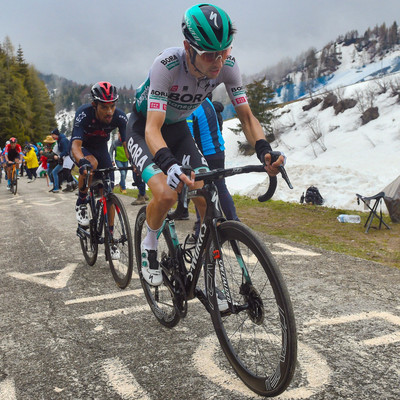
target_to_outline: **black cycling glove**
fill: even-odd
[[[164,173],[166,175],[168,175],[168,171],[170,167],[174,164],[181,165],[178,161],[174,156],[171,151],[168,147],[163,147],[157,151],[153,159],[153,160],[160,168]]]
[[[79,161],[78,166],[79,164],[79,172],[81,175],[83,174],[85,170],[89,170],[92,169],[92,165],[91,165],[90,161],[85,158],[81,158]]]

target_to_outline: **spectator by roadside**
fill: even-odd
[[[69,153],[69,141],[64,134],[59,132],[59,131],[56,127],[51,133],[52,138],[57,141],[59,154],[58,159],[58,165],[54,168],[52,172],[54,185],[53,189],[53,193],[59,193],[60,190],[59,173],[63,168],[63,160]]]
[[[25,152],[24,158],[26,165],[26,170],[28,178],[28,183],[30,183],[37,179],[37,175],[36,171],[39,166],[38,160],[34,147],[28,144],[29,145],[26,145],[24,149],[24,154]]]
[[[53,175],[52,173],[54,169],[58,164],[58,155],[53,151],[53,147],[56,142],[51,135],[48,135],[44,141],[43,142],[45,146],[44,150],[43,150],[42,154],[47,160],[47,164],[48,176],[50,181],[53,185],[53,188],[49,191],[52,192],[54,187],[53,179]]]
[[[109,152],[113,165],[115,165],[119,168],[128,167],[128,159],[125,152],[125,149],[122,143],[121,138],[120,132],[118,130],[118,139],[114,140],[111,145]],[[120,180],[119,185],[121,193],[125,194],[127,193],[126,188],[126,182],[127,170],[120,170]]]

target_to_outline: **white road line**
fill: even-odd
[[[220,368],[215,361],[217,358],[216,354],[219,348],[219,344],[214,334],[207,337],[202,338],[192,358],[197,370],[203,375],[224,389],[254,398],[254,393],[244,385],[234,373],[226,371]],[[325,386],[330,383],[331,371],[325,359],[309,346],[299,341],[298,346],[299,355],[298,358],[300,367],[304,372],[307,381],[306,385],[291,389],[290,386],[287,391],[279,396],[280,399],[306,399],[322,391]]]
[[[390,324],[400,326],[400,317],[387,312],[363,312],[365,313],[354,314],[328,319],[316,319],[306,322],[304,325],[309,327],[302,332],[307,332],[312,330],[319,326],[323,326],[336,325],[355,322],[374,319],[382,319]],[[390,334],[360,341],[359,343],[363,345],[372,346],[386,345],[398,342],[400,342],[400,331],[397,331]]]
[[[362,343],[368,346],[373,346],[386,345],[392,343],[400,342],[400,331],[398,331],[391,334],[385,335],[379,337],[366,340],[365,339]]]
[[[17,400],[15,387],[14,380],[10,378],[6,378],[4,381],[0,382],[0,399],[3,400]]]
[[[11,272],[7,274],[15,278],[23,280],[46,286],[55,289],[60,289],[66,287],[68,282],[75,270],[78,264],[73,263],[69,263],[63,269],[59,270],[50,271],[28,274],[17,272]],[[56,274],[58,275],[54,278],[42,278],[41,276],[49,275],[53,275]]]
[[[144,390],[143,390],[127,367],[123,364],[119,358],[113,358],[107,360],[102,364],[102,368],[104,372],[107,382],[123,400],[150,400],[150,398]]]
[[[271,251],[272,254],[277,255],[285,255],[306,256],[320,256],[321,254],[295,247],[282,243],[274,243],[274,246],[279,247],[287,251],[280,252],[278,251]]]
[[[346,315],[339,317],[334,318],[318,319],[311,320],[304,323],[305,326],[309,326],[311,328],[319,326],[336,325],[341,324],[355,322],[363,320],[375,319],[381,319],[385,320],[390,323],[400,326],[400,317],[387,312],[379,312],[373,311],[371,312],[365,312],[357,314]]]
[[[142,289],[136,289],[134,290],[124,291],[102,295],[90,297],[79,298],[71,300],[65,301],[65,305],[77,304],[89,302],[99,301],[111,299],[118,298],[126,296],[134,296],[138,297],[144,294]]]
[[[109,311],[93,313],[91,314],[87,314],[80,317],[79,318],[87,320],[98,320],[111,317],[120,316],[124,316],[133,313],[140,312],[145,310],[149,310],[149,306],[147,305],[143,305],[145,306],[138,306],[123,308],[118,309]]]

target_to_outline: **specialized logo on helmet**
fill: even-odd
[[[217,20],[218,14],[212,11],[210,14],[210,17],[209,18],[211,22],[213,19],[215,27],[218,28],[219,28],[218,23],[217,25]]]

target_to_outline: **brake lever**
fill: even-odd
[[[285,180],[287,184],[290,189],[293,189],[293,187],[290,181],[286,171],[284,167],[283,166],[279,166],[278,168],[281,174],[283,179]]]
[[[282,165],[278,167],[278,168],[282,176],[282,177],[285,181],[290,189],[293,189],[293,187],[291,183],[287,173],[283,165]],[[282,153],[278,151],[270,151],[271,159],[271,164],[277,160]]]

